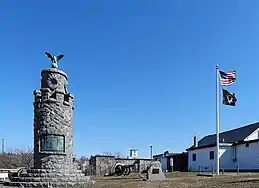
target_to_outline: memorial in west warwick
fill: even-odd
[[[74,98],[72,94],[68,92],[68,78],[65,72],[58,69],[58,61],[64,57],[63,54],[56,56],[48,52],[44,52],[50,59],[52,63],[51,68],[43,69],[41,72],[41,86],[40,90],[34,90],[34,103],[33,101],[34,110],[34,167],[23,172],[19,173],[17,177],[10,177],[11,182],[6,182],[6,185],[16,186],[20,186],[21,184],[26,187],[45,187],[51,185],[54,187],[64,187],[90,183],[89,177],[85,176],[80,170],[77,170],[76,164],[73,163],[73,124]]]

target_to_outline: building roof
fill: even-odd
[[[220,143],[233,143],[242,141],[252,133],[259,128],[259,122],[256,123],[248,125],[238,128],[223,132],[219,134],[219,137]],[[188,150],[203,148],[207,146],[212,146],[216,144],[216,134],[212,134],[214,135],[209,135],[204,137],[200,140],[198,142],[198,147],[194,147],[194,145],[187,149]]]
[[[138,158],[140,157],[136,158],[122,157],[118,157],[111,155],[100,155],[98,154],[94,156],[91,156],[89,160],[92,160],[98,158],[113,158],[117,160],[144,160],[148,161],[152,159],[148,158]]]
[[[164,157],[173,156],[178,155],[183,153],[167,153],[166,156],[163,154],[165,153],[161,154],[153,155],[153,157],[154,159]]]

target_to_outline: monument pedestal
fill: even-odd
[[[150,181],[162,181],[166,179],[166,178],[163,172],[162,171],[161,163],[158,161],[152,161],[150,165],[148,166],[147,173],[147,180]]]
[[[73,107],[74,97],[68,92],[67,85],[67,76],[64,72],[54,68],[46,69],[41,71],[41,87],[40,91],[35,90],[34,95],[34,168],[29,170],[25,173],[21,173],[18,177],[13,177],[8,184],[14,186],[22,184],[28,187],[43,187],[51,183],[51,185],[60,187],[62,186],[82,184],[88,183],[89,177],[86,177],[82,172],[77,170],[73,161]]]
[[[81,171],[77,170],[70,170],[64,171],[41,169],[30,169],[25,173],[21,173],[19,177],[16,177],[12,178],[11,182],[8,182],[7,185],[16,186],[20,186],[21,183],[24,187],[47,187],[49,183],[54,187],[63,187],[81,185],[88,184],[92,183],[89,180],[90,178],[84,175]]]

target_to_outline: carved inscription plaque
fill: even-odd
[[[154,169],[156,168],[152,169],[152,174],[159,174],[159,169]]]
[[[41,136],[41,145],[40,150],[43,152],[65,152],[65,139],[64,135],[45,134],[44,134],[42,135]]]

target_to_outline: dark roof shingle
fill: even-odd
[[[238,128],[223,132],[219,134],[220,143],[232,143],[242,141],[257,129],[259,128],[259,122],[256,123],[248,125]],[[214,135],[209,135],[204,137],[200,140],[198,142],[198,147],[203,147],[207,145],[211,145],[216,144],[216,134],[212,134]],[[190,147],[193,148],[193,147],[194,146]]]

